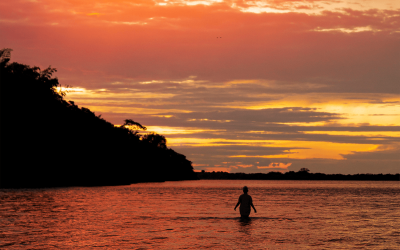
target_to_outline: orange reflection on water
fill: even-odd
[[[382,247],[394,250],[398,245],[398,238],[400,230],[399,215],[400,187],[397,182],[281,181],[213,180],[175,182],[134,184],[129,186],[106,187],[6,190],[0,190],[0,249],[91,249],[95,247],[111,249],[135,249],[139,248],[160,249],[253,249],[278,248],[287,249],[294,246],[299,249],[339,249],[352,249],[356,247]],[[240,221],[238,212],[233,210],[244,185],[248,187],[258,213],[250,213],[251,221]]]

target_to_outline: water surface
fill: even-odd
[[[400,182],[336,181],[302,181],[202,180],[175,182],[134,184],[128,186],[104,187],[82,187],[14,190],[0,188],[0,249],[89,249],[96,248],[119,249],[373,249],[400,249]],[[258,213],[252,212],[250,221],[240,221],[238,212],[233,209],[244,185],[248,186]]]

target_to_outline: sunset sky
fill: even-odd
[[[122,124],[124,119],[131,119],[166,137],[168,146],[192,160],[195,170],[241,172],[251,173],[277,171],[297,171],[305,166],[313,172],[353,174],[360,173],[400,173],[400,0],[298,0],[238,1],[208,0],[189,1],[179,0],[86,0],[16,0],[0,2],[0,48],[12,48],[12,61],[45,68],[50,65],[59,71],[55,74],[63,86],[72,86],[66,97],[81,107],[86,107],[116,125]]]

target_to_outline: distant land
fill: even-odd
[[[124,185],[140,182],[152,182],[186,180],[193,180],[198,179],[193,170],[192,163],[184,156],[167,147],[167,142],[164,136],[152,133],[141,135],[140,131],[146,130],[146,127],[131,119],[126,119],[121,127],[117,127],[98,116],[88,109],[83,107],[79,107],[72,101],[63,100],[66,92],[61,90],[58,80],[52,76],[56,69],[49,67],[43,70],[38,67],[33,67],[15,62],[9,63],[12,49],[2,49],[0,53],[0,90],[1,104],[0,121],[1,127],[0,188],[33,188],[50,187],[83,186]]]
[[[232,180],[357,180],[364,181],[368,180],[373,181],[400,181],[400,174],[350,174],[346,175],[340,174],[309,173],[309,169],[302,169],[297,172],[291,171],[284,173],[279,172],[259,173],[231,173],[219,171],[207,172],[205,171],[197,172],[198,179],[209,179]]]

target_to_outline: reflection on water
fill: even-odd
[[[400,245],[400,189],[399,182],[287,181],[221,181],[204,180],[198,181],[134,184],[129,186],[85,188],[81,187],[49,189],[0,190],[0,249],[47,249],[51,248],[64,249],[106,248],[123,249],[208,249],[297,249],[301,248],[314,249],[398,249]],[[249,221],[241,219],[238,211],[233,210],[244,185],[249,186],[249,193],[253,198],[257,213],[251,213]]]

